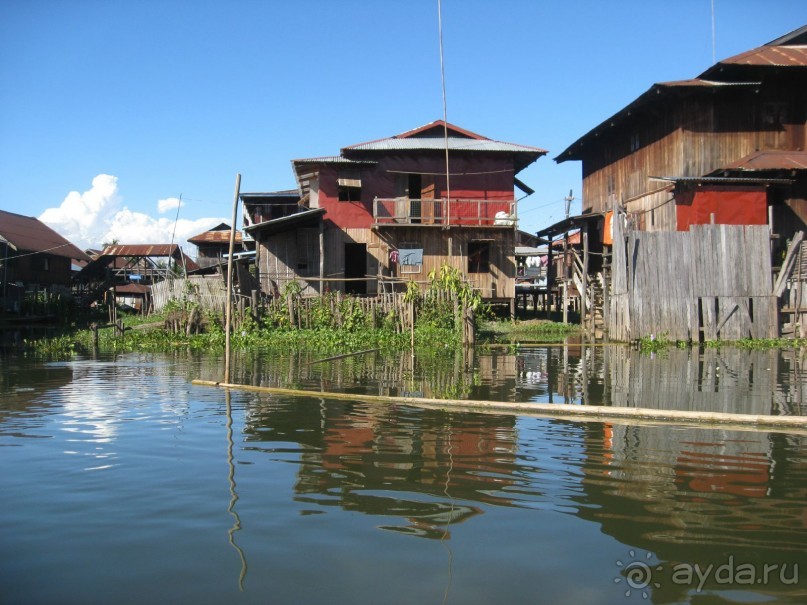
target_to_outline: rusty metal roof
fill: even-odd
[[[212,230],[201,233],[190,238],[187,241],[194,244],[229,244],[230,238],[230,229],[226,230]],[[236,231],[235,236],[235,243],[240,245],[242,238],[240,231]]]
[[[25,216],[0,210],[0,234],[18,250],[17,254],[25,252],[44,252],[52,255],[87,261],[91,260],[89,256],[58,233],[34,217]]]
[[[179,244],[142,244],[140,245],[112,245],[105,248],[102,253],[103,256],[122,256],[145,257],[168,257],[177,253],[180,248]]]
[[[807,66],[807,46],[799,45],[801,46],[764,46],[747,51],[719,62],[721,64],[792,67],[803,67]]]
[[[81,270],[81,274],[88,278],[98,274],[111,265],[117,265],[117,257],[146,257],[151,258],[172,257],[183,264],[188,272],[198,270],[198,264],[185,254],[178,244],[144,244],[140,245],[115,245],[107,246],[101,254]]]
[[[726,170],[759,171],[772,170],[807,170],[807,151],[796,151],[769,150],[765,151],[757,151],[719,169],[716,173]]]
[[[117,294],[145,294],[151,292],[151,287],[147,285],[128,283],[130,284],[116,285],[115,288]]]

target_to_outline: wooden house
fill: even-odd
[[[0,296],[7,300],[9,308],[18,308],[19,302],[26,292],[36,292],[42,290],[60,290],[70,292],[73,261],[89,261],[90,257],[52,229],[35,218],[21,215],[0,210]]]
[[[719,62],[694,79],[655,84],[638,98],[578,139],[556,158],[557,162],[581,160],[583,172],[583,214],[608,213],[615,201],[624,207],[637,229],[647,231],[687,230],[690,225],[707,223],[745,225],[772,223],[772,230],[786,239],[807,220],[807,139],[807,25],[765,45]],[[606,222],[599,222],[601,236]]]
[[[246,240],[255,239],[258,271],[263,291],[278,293],[291,280],[302,282],[308,294],[330,290],[359,294],[377,294],[405,281],[426,282],[428,273],[444,264],[458,268],[489,302],[512,302],[515,294],[516,265],[514,256],[518,215],[514,187],[530,191],[515,175],[547,152],[543,149],[497,141],[439,120],[396,136],[344,147],[339,155],[291,161],[299,189],[295,191],[243,195]]]
[[[223,263],[227,254],[229,254],[229,246],[231,227],[225,223],[221,223],[209,230],[187,239],[187,241],[192,244],[196,245],[198,250],[196,263],[199,267],[204,269],[217,266]],[[235,253],[242,252],[242,237],[240,232],[236,230],[235,237]]]

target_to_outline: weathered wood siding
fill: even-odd
[[[303,286],[305,294],[314,294],[320,291],[318,281],[309,281],[305,278],[319,278],[319,254],[318,233],[317,229],[297,229],[281,233],[262,239],[258,244],[260,248],[257,259],[259,278],[262,291],[270,295],[276,295],[282,293],[284,286],[291,281],[297,281]]]
[[[777,305],[772,293],[769,229],[765,226],[695,225],[687,232],[652,232],[629,231],[627,238],[615,239],[611,305],[607,328],[611,340],[627,341],[652,335],[677,340],[732,340],[749,337],[768,338],[778,335]]]
[[[258,266],[262,291],[271,295],[280,294],[287,283],[296,280],[304,286],[303,295],[313,295],[325,290],[345,292],[345,244],[365,244],[367,253],[365,267],[367,294],[374,294],[382,290],[378,279],[398,278],[404,281],[427,282],[429,273],[445,264],[457,268],[485,299],[512,299],[515,295],[516,264],[515,259],[515,228],[480,228],[466,227],[448,230],[418,226],[375,230],[360,228],[326,229],[324,233],[323,278],[321,283],[319,271],[320,261],[318,235],[313,229],[304,243],[300,242],[304,229],[273,235],[259,243]],[[418,272],[401,273],[401,267],[391,263],[390,252],[404,245],[423,249],[423,265]],[[489,246],[489,271],[482,273],[468,273],[468,246],[473,242],[486,242]],[[304,255],[306,271],[298,270]]]
[[[673,203],[662,205],[671,195],[653,193],[660,184],[649,179],[654,176],[703,176],[759,150],[801,150],[805,144],[805,101],[807,97],[804,87],[786,82],[779,85],[770,82],[762,87],[731,87],[673,96],[654,104],[650,110],[639,110],[627,121],[617,122],[588,147],[583,157],[583,188],[584,212],[603,212],[610,209],[612,199],[625,203],[629,212],[640,213],[638,229],[652,231],[676,229]]]

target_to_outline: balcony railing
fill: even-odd
[[[504,200],[442,199],[417,199],[401,197],[399,198],[375,198],[373,205],[374,225],[379,226],[404,226],[409,225],[514,227],[516,223],[516,202]]]

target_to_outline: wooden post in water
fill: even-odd
[[[240,184],[241,176],[238,172],[236,179],[232,213],[232,221],[230,234],[229,247],[227,279],[227,295],[225,329],[225,369],[224,371],[225,381],[229,382],[230,378],[230,356],[231,334],[232,308],[232,292],[233,258],[235,242],[235,235],[237,215],[237,209],[240,191]]]
[[[588,270],[589,262],[588,231],[586,226],[581,229],[582,236],[583,252],[582,288],[581,299],[581,325],[584,331],[587,329],[586,325],[589,317],[593,317],[592,300],[587,301],[588,289]]]

